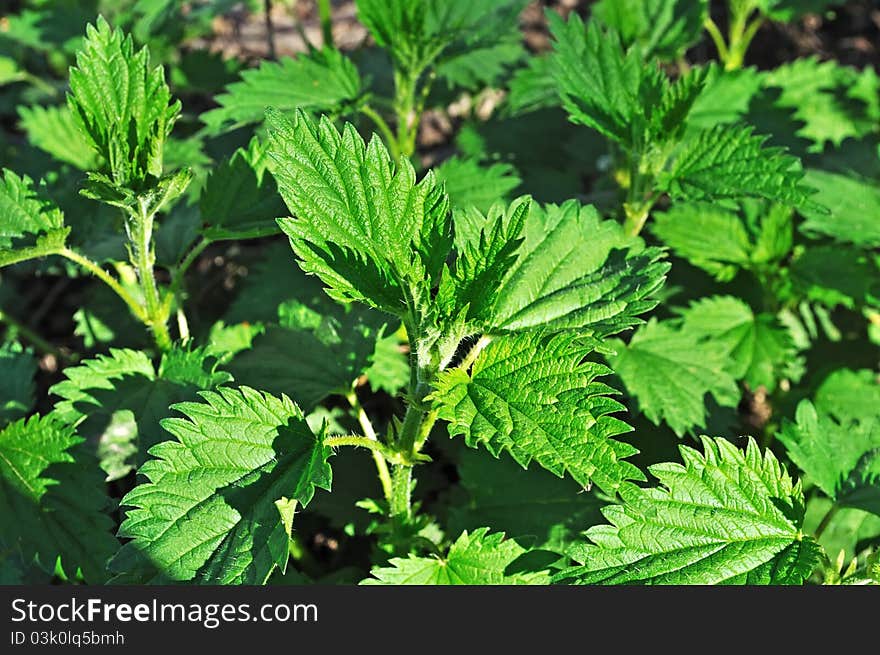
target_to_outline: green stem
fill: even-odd
[[[370,118],[380,131],[388,147],[393,160],[397,161],[400,155],[399,146],[397,139],[387,122],[384,119],[376,110],[369,105],[366,105],[360,108],[361,113]]]
[[[399,156],[409,158],[414,154],[415,150],[421,113],[417,96],[417,86],[421,71],[395,71],[395,108],[397,123],[397,134],[396,138]]]
[[[330,0],[318,0],[318,8],[324,46],[327,47],[333,47],[334,43],[332,28],[332,9]]]
[[[816,541],[819,540],[841,507],[837,504],[833,504],[822,518],[813,535]]]
[[[176,297],[187,272],[192,265],[204,251],[208,247],[214,242],[210,239],[203,237],[201,241],[195,245],[175,268],[172,278],[170,289],[171,293]]]
[[[148,210],[144,200],[140,200],[137,214],[132,215],[134,225],[131,233],[132,241],[129,252],[141,286],[145,300],[146,322],[153,334],[158,348],[163,351],[170,350],[172,343],[167,325],[168,313],[168,308],[161,302],[155,278],[154,266],[155,262],[155,254],[152,242],[152,231],[155,214]]]
[[[40,352],[53,355],[63,360],[76,362],[78,358],[76,355],[64,352],[49,342],[25,324],[14,317],[5,312],[0,309],[0,322],[4,323],[11,329],[18,333],[23,339],[31,344]]]
[[[367,437],[355,435],[346,435],[342,436],[334,436],[325,438],[324,443],[331,447],[349,446],[354,447],[362,447],[370,450],[381,457],[392,461],[399,460],[399,455],[383,444]]]
[[[371,422],[363,407],[357,397],[356,393],[353,389],[346,397],[350,405],[355,412],[357,416],[358,421],[368,440],[377,444],[381,443],[380,442]],[[371,448],[373,458],[382,487],[385,499],[390,503],[392,492],[392,483],[389,469],[387,465],[385,453]]]
[[[726,64],[729,56],[727,45],[721,32],[717,25],[712,19],[711,17],[707,17],[704,23],[704,27],[709,34],[716,48],[720,60]]]
[[[395,465],[392,481],[392,494],[390,502],[390,513],[392,517],[402,517],[407,519],[411,517],[412,466],[408,465]]]
[[[638,236],[646,223],[653,205],[653,201],[631,204],[628,202],[624,204],[625,218],[624,226],[625,232],[628,236]]]
[[[148,319],[141,304],[122,286],[118,280],[96,263],[79,253],[68,248],[64,247],[55,253],[77,264],[99,279],[103,282],[120,297],[137,319],[147,324]]]

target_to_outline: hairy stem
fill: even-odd
[[[406,519],[410,518],[412,514],[411,503],[412,477],[412,466],[402,464],[395,466],[392,481],[392,493],[390,501],[390,513],[392,517],[400,517]]]
[[[59,255],[77,264],[102,281],[121,298],[136,318],[142,322],[147,323],[147,317],[140,302],[133,297],[120,283],[117,279],[92,260],[77,252],[65,247],[55,252]]]
[[[368,440],[373,442],[379,445],[380,442],[374,428],[358,398],[353,389],[346,397],[350,405],[357,415],[357,419]],[[373,458],[382,487],[385,499],[390,503],[392,492],[392,483],[390,473],[384,453],[375,449],[371,449]]]
[[[147,209],[145,201],[139,201],[138,213],[132,215],[133,228],[130,232],[131,243],[129,248],[130,256],[143,292],[145,303],[146,323],[153,334],[157,347],[163,351],[170,350],[172,343],[167,325],[168,311],[160,299],[154,271],[155,253],[152,241],[152,231],[155,214]]]
[[[729,56],[727,45],[720,29],[711,17],[707,17],[704,23],[704,27],[709,34],[716,48],[720,60],[726,64]]]
[[[368,449],[380,457],[388,459],[393,461],[398,458],[397,454],[389,448],[383,444],[367,437],[355,435],[345,435],[343,436],[335,436],[329,437],[324,440],[325,444],[331,447],[349,446],[354,447],[360,447]]]

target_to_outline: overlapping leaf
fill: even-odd
[[[438,276],[451,246],[448,199],[431,172],[417,183],[414,169],[407,159],[394,164],[380,139],[374,136],[368,146],[349,123],[341,133],[324,117],[317,124],[300,110],[292,121],[275,111],[268,113],[270,129],[269,153],[276,165],[273,170],[281,195],[294,217],[279,221],[305,271],[316,274],[324,281],[332,297],[344,301],[359,300],[398,316],[406,310],[405,295],[410,289]]]
[[[761,198],[796,207],[805,206],[820,209],[810,198],[810,189],[802,183],[803,173],[798,160],[780,148],[765,146],[766,137],[753,134],[753,129],[747,126],[720,126],[700,132],[684,141],[672,167],[659,178],[660,188],[675,198],[691,200],[715,200],[729,198]]]
[[[450,422],[449,435],[463,435],[467,444],[475,448],[482,445],[496,457],[506,450],[524,469],[533,461],[560,477],[567,472],[584,487],[594,483],[611,493],[627,479],[640,479],[642,473],[625,459],[637,452],[633,447],[613,439],[632,428],[610,415],[624,408],[610,396],[616,392],[596,379],[611,372],[603,365],[585,360],[596,344],[569,333],[548,337],[533,332],[495,339],[477,358],[470,372],[457,368],[440,374],[433,398],[439,417]]]
[[[549,205],[542,209],[535,207],[530,212],[523,231],[523,242],[518,251],[518,257],[500,286],[491,324],[497,331],[511,331],[536,328],[553,330],[578,329],[598,335],[612,334],[641,323],[637,316],[657,305],[652,296],[664,282],[669,265],[661,260],[662,253],[659,249],[642,247],[641,242],[628,239],[617,222],[601,220],[593,207],[570,201],[560,206]]]
[[[707,412],[703,398],[710,393],[719,405],[733,407],[737,406],[740,396],[735,379],[727,370],[729,363],[727,346],[723,343],[701,340],[695,335],[680,330],[672,323],[653,320],[638,330],[627,346],[616,341],[617,354],[609,358],[611,367],[623,382],[628,392],[638,400],[638,409],[654,423],[665,422],[680,436],[694,427],[705,427]]]
[[[731,296],[713,296],[693,303],[683,314],[682,332],[694,337],[700,342],[708,341],[721,350],[729,360],[725,368],[736,380],[744,380],[753,390],[761,386],[772,393],[797,355],[789,333],[771,314],[763,313],[755,314],[745,302]]]
[[[231,157],[223,161],[210,172],[201,193],[199,204],[202,218],[202,231],[206,238],[213,240],[226,239],[251,238],[277,233],[278,229],[275,219],[283,215],[285,210],[273,178],[267,173],[265,147],[254,138],[247,149],[237,149]]]
[[[0,427],[6,423],[26,416],[34,406],[36,389],[34,379],[37,369],[36,360],[31,352],[14,343],[10,342],[0,346]]]
[[[372,576],[361,583],[367,585],[493,585],[546,584],[550,577],[544,572],[507,572],[508,567],[518,558],[527,552],[512,539],[506,539],[504,533],[490,533],[488,528],[482,528],[469,533],[465,530],[443,557],[422,557],[392,558],[390,567],[376,568],[371,571]]]
[[[98,468],[88,454],[77,447],[81,440],[72,429],[51,416],[35,416],[12,423],[0,432],[0,543],[5,553],[17,553],[25,565],[35,564],[50,574],[59,568],[68,578],[74,579],[80,574],[88,583],[101,583],[107,579],[106,564],[119,545],[111,533],[112,523],[104,511],[108,503],[102,489]]]
[[[576,483],[568,479],[561,479],[537,467],[524,471],[518,464],[507,458],[495,459],[479,451],[465,450],[460,454],[457,468],[461,485],[468,495],[450,509],[449,531],[456,534],[462,530],[473,530],[482,525],[492,525],[493,529],[505,532],[510,538],[535,547],[559,552],[578,538],[583,526],[597,523],[602,519],[599,510],[604,504],[595,494],[586,492]]]
[[[317,488],[330,489],[329,447],[309,429],[300,410],[285,395],[279,398],[245,387],[201,393],[202,402],[181,403],[172,407],[185,417],[165,419],[161,424],[175,439],[151,448],[152,458],[139,471],[147,480],[123,498],[122,505],[129,507],[119,535],[132,539],[119,554],[122,562],[137,555],[146,558],[156,570],[159,579],[192,580],[205,584],[263,584],[276,568],[286,568],[291,522],[296,509],[309,503]]]
[[[827,495],[841,505],[858,508],[880,515],[880,408],[864,405],[857,417],[834,417],[817,411],[816,407],[808,401],[802,401],[798,407],[794,423],[788,422],[779,433],[779,439],[783,442],[792,461]]]
[[[209,389],[230,380],[229,374],[215,370],[204,349],[189,349],[178,347],[164,355],[158,370],[143,351],[111,349],[109,355],[101,355],[64,370],[66,379],[53,386],[49,391],[61,398],[55,409],[56,415],[68,424],[77,425],[79,432],[96,452],[109,479],[119,479],[145,461],[148,449],[165,437],[159,426],[160,419],[166,416],[169,405],[194,398],[198,389]]]
[[[702,438],[703,454],[689,447],[679,447],[685,464],[665,463],[649,467],[661,486],[643,489],[630,484],[620,489],[622,504],[608,506],[602,511],[611,524],[592,527],[585,534],[591,542],[572,548],[571,554],[580,564],[561,573],[555,579],[584,584],[801,584],[808,578],[819,561],[819,545],[801,533],[804,512],[802,491],[771,452],[763,454],[752,439],[743,452],[725,440]]]

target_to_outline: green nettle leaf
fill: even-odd
[[[532,572],[508,571],[509,567],[527,551],[511,539],[506,539],[504,533],[490,533],[488,528],[480,528],[469,534],[466,530],[451,546],[444,557],[419,557],[411,555],[406,558],[393,558],[389,567],[372,569],[372,577],[361,582],[365,585],[531,585],[546,584],[549,580],[548,574],[542,571]]]
[[[674,141],[680,137],[690,110],[702,91],[707,74],[707,69],[693,69],[672,84],[655,62],[645,63],[644,54],[636,47],[625,50],[616,31],[603,29],[597,21],[592,21],[586,26],[577,14],[572,14],[567,23],[552,12],[549,16],[551,31],[555,39],[552,70],[563,105],[572,121],[592,128],[620,144],[626,149],[638,152],[653,144]]]
[[[506,163],[496,163],[486,167],[474,158],[464,159],[457,157],[452,157],[435,168],[434,172],[439,182],[444,184],[453,209],[460,210],[474,207],[485,214],[493,204],[508,197],[510,193],[520,185],[521,181],[513,167]]]
[[[560,477],[567,472],[581,485],[588,486],[594,482],[605,491],[613,492],[627,479],[643,479],[639,470],[624,459],[638,452],[635,448],[612,438],[631,430],[629,426],[610,415],[623,409],[622,405],[610,397],[616,391],[595,379],[612,372],[602,364],[584,360],[595,348],[595,342],[571,334],[543,335],[535,332],[494,339],[477,358],[470,372],[457,368],[441,373],[432,397],[438,416],[449,422],[449,436],[464,435],[466,443],[473,448],[482,445],[497,458],[505,450],[524,468],[533,461]]]
[[[695,301],[683,314],[682,332],[695,337],[700,341],[708,341],[724,352],[729,361],[725,370],[738,380],[743,380],[753,389],[763,386],[770,392],[774,391],[778,382],[797,355],[789,333],[771,314],[761,313],[756,315],[745,302],[730,296],[715,296]]]
[[[206,124],[208,133],[217,134],[263,120],[267,108],[272,107],[284,111],[299,109],[315,112],[339,113],[357,101],[362,92],[360,76],[353,62],[336,49],[327,48],[294,57],[283,57],[277,62],[265,61],[256,69],[243,72],[241,81],[229,85],[224,93],[215,98],[220,107],[201,114],[201,120]]]
[[[826,378],[819,387],[815,396],[815,404],[819,412],[830,415],[841,422],[847,422],[853,420],[859,420],[864,417],[866,408],[880,408],[880,379],[875,371],[867,370],[855,371],[847,369],[838,369]]]
[[[754,97],[759,94],[767,73],[752,67],[731,71],[727,71],[716,62],[711,62],[708,66],[707,78],[704,90],[695,101],[688,117],[688,126],[700,129],[708,129],[718,125],[735,123],[742,120],[749,112],[749,107]]]
[[[50,392],[62,398],[55,406],[55,414],[66,423],[74,425],[97,454],[109,480],[119,479],[145,461],[149,448],[164,438],[158,421],[166,415],[168,406],[181,401],[195,399],[198,389],[208,389],[231,380],[229,373],[214,370],[204,348],[190,349],[179,346],[164,354],[158,370],[143,351],[110,349],[110,355],[101,355],[64,370],[66,379],[51,387]]]
[[[77,54],[77,66],[70,69],[70,90],[68,104],[76,121],[104,162],[92,194],[100,195],[98,188],[110,184],[118,195],[123,188],[139,191],[153,184],[150,179],[162,177],[163,148],[181,109],[180,101],[172,103],[162,66],[151,67],[147,48],[136,51],[131,36],[124,36],[121,30],[114,30],[100,15],[95,26],[89,25],[83,47]]]
[[[661,260],[662,250],[655,248],[645,248],[640,240],[626,237],[618,222],[601,220],[595,208],[569,201],[560,206],[548,204],[543,210],[534,206],[526,220],[516,262],[511,266],[499,289],[490,324],[494,331],[509,332],[535,328],[554,330],[577,329],[599,336],[616,333],[640,323],[637,316],[657,306],[652,296],[663,284],[669,265]]]
[[[807,299],[832,308],[841,306],[853,309],[867,305],[876,305],[880,288],[880,261],[869,252],[841,245],[823,245],[804,248],[794,259],[790,269],[792,284],[795,291]]]
[[[278,227],[274,220],[285,213],[285,207],[279,195],[273,178],[266,174],[268,163],[264,148],[257,139],[253,139],[247,149],[237,149],[230,158],[223,161],[210,172],[201,193],[199,205],[202,218],[202,234],[210,240],[219,240],[262,237],[277,233]]]
[[[705,427],[707,412],[704,402],[704,395],[711,394],[720,406],[735,407],[740,399],[740,393],[734,378],[728,371],[728,344],[711,340],[700,340],[696,335],[680,330],[670,322],[659,322],[652,318],[649,323],[638,330],[627,345],[615,341],[617,354],[609,357],[610,366],[621,379],[630,395],[638,400],[640,412],[657,425],[663,420],[679,436],[695,427]]]
[[[691,202],[675,203],[667,211],[653,213],[651,230],[681,257],[711,274],[719,281],[730,281],[740,269],[760,269],[769,263],[777,263],[790,253],[793,241],[792,210],[783,205],[766,206],[765,202],[744,202],[744,215],[707,202]]]
[[[475,323],[481,329],[491,328],[493,309],[498,300],[497,291],[511,266],[516,261],[518,249],[522,241],[519,237],[522,232],[531,204],[529,198],[520,198],[507,208],[500,204],[493,205],[485,216],[476,210],[458,212],[454,218],[456,249],[458,254],[453,271],[444,271],[435,301],[447,316],[452,317],[462,313],[468,321]]]
[[[77,447],[81,440],[72,429],[50,415],[44,417],[36,416],[10,424],[0,432],[0,547],[5,552],[18,553],[23,563],[33,563],[49,573],[59,570],[69,578],[81,577],[88,583],[101,583],[107,579],[106,563],[119,546],[112,534],[112,520],[103,512],[107,503],[97,469],[86,453]]]
[[[778,435],[792,460],[823,492],[840,505],[857,508],[880,515],[880,409],[876,406],[864,406],[859,418],[842,419],[819,413],[813,404],[805,400],[798,405],[795,423],[787,422]]]
[[[63,214],[56,206],[36,191],[32,180],[26,176],[20,177],[10,170],[3,169],[0,181],[0,252],[15,245],[17,241],[28,235],[65,235]]]
[[[437,72],[452,83],[461,84],[469,88],[493,82],[507,67],[515,63],[524,53],[519,41],[516,18],[528,0],[427,0],[416,2],[409,0],[357,0],[358,19],[367,27],[379,46],[388,50],[398,66],[410,72],[420,72],[437,61],[443,54],[443,59],[438,62]]]
[[[383,390],[393,396],[398,393],[410,382],[409,353],[409,346],[402,343],[401,339],[395,334],[377,340],[375,350],[369,359],[370,365],[363,371],[373,391]]]
[[[34,406],[36,390],[34,379],[37,371],[37,363],[32,352],[24,349],[18,344],[10,342],[0,346],[0,425],[7,423],[26,416]]]
[[[673,60],[683,54],[685,50],[696,42],[701,35],[708,8],[708,0],[599,0],[592,9],[593,17],[617,31],[626,44],[638,44],[646,56],[654,55],[666,60]]]
[[[509,83],[509,93],[506,99],[506,107],[513,116],[520,115],[547,108],[559,106],[560,100],[555,79],[553,75],[553,59],[549,56],[534,56],[529,58],[527,65],[517,70],[513,75]]]
[[[830,212],[822,212],[815,209],[805,208],[802,212],[806,219],[801,229],[809,234],[829,236],[838,241],[847,242],[863,247],[880,247],[880,221],[876,220],[880,213],[880,188],[875,181],[864,180],[853,175],[845,175],[817,170],[809,170],[806,175],[805,182],[817,190],[813,198],[816,203],[828,208]]]
[[[286,568],[293,507],[307,505],[318,487],[330,490],[331,470],[328,461],[332,450],[308,428],[302,413],[287,396],[276,397],[243,387],[235,389],[222,388],[215,392],[201,392],[203,402],[175,404],[172,408],[186,417],[163,419],[162,426],[175,438],[151,448],[152,458],[138,472],[147,479],[122,499],[122,505],[129,507],[119,535],[133,540],[120,551],[121,563],[133,552],[149,560],[161,579],[195,580],[203,584],[263,584],[276,568]]]
[[[276,162],[272,171],[278,183],[280,193],[294,218],[279,219],[280,228],[287,234],[304,270],[321,278],[333,298],[345,302],[357,300],[396,315],[402,315],[407,307],[405,300],[410,290],[438,277],[451,247],[451,235],[447,196],[430,171],[418,184],[413,166],[405,159],[395,165],[382,141],[375,135],[367,145],[350,123],[340,133],[325,116],[317,124],[300,110],[292,120],[274,110],[266,114],[270,129],[269,155]]]
[[[726,440],[702,437],[703,453],[689,447],[679,446],[684,464],[664,463],[648,467],[661,486],[643,489],[629,483],[620,490],[622,504],[609,506],[601,511],[612,524],[595,526],[585,533],[590,542],[572,548],[570,554],[579,564],[556,575],[556,580],[582,584],[803,584],[818,563],[821,550],[812,538],[803,535],[804,501],[800,483],[795,483],[770,450],[763,454],[751,438],[744,452]]]
[[[793,111],[792,120],[798,127],[796,134],[812,142],[810,151],[821,153],[828,142],[838,148],[846,138],[862,138],[875,130],[880,106],[878,95],[880,91],[880,79],[870,66],[861,71],[830,61],[821,62],[815,57],[795,59],[766,73],[765,85],[771,93],[778,94],[773,106]]]
[[[524,544],[528,543],[537,548],[560,552],[577,538],[584,525],[593,525],[601,520],[600,509],[605,503],[593,493],[587,493],[576,483],[568,479],[561,479],[542,469],[534,467],[526,471],[510,459],[494,459],[478,451],[466,450],[461,453],[457,468],[462,486],[467,493],[466,499],[451,508],[448,526],[449,532],[457,534],[463,530],[475,530],[481,525],[490,525]]]
[[[783,148],[765,146],[766,137],[753,134],[753,127],[741,126],[721,126],[698,132],[685,140],[670,170],[663,172],[658,179],[659,187],[676,199],[695,200],[716,200],[730,198],[761,198],[797,207],[818,208],[810,199],[810,189],[802,184],[804,173],[797,158],[786,154]]]
[[[91,143],[79,130],[73,114],[67,106],[34,106],[18,108],[21,120],[21,126],[24,130],[30,143],[61,161],[69,164],[82,171],[92,170],[98,167],[99,159]]]

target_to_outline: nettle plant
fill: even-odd
[[[876,139],[880,115],[878,76],[807,59],[766,73],[741,68],[750,38],[787,3],[734,3],[724,65],[688,66],[683,55],[709,23],[705,2],[599,2],[590,21],[548,13],[553,51],[526,59],[516,23],[523,1],[358,0],[358,12],[392,71],[388,86],[368,75],[370,57],[347,56],[328,43],[299,57],[264,62],[218,95],[198,134],[171,137],[183,111],[147,50],[100,18],[89,28],[70,74],[67,106],[21,111],[23,128],[33,142],[68,165],[103,232],[80,217],[52,174],[39,182],[5,169],[0,187],[0,264],[9,270],[93,275],[118,297],[150,339],[141,349],[111,347],[115,331],[87,307],[76,312],[77,335],[101,353],[72,359],[35,413],[33,352],[12,339],[0,351],[0,581],[32,582],[266,584],[361,582],[368,584],[747,584],[868,583],[880,581],[875,545],[880,534],[880,390],[875,371],[830,366],[823,347],[848,341],[865,350],[876,342],[880,198],[874,181],[820,163],[825,143]],[[444,78],[457,94],[500,82],[516,66],[501,127],[518,138],[517,120],[566,116],[599,159],[596,203],[508,197],[524,180],[477,123],[463,131],[462,156],[420,173],[414,162],[420,122]],[[257,240],[258,260],[220,320],[203,324],[194,269],[209,247]],[[814,77],[824,114],[805,114],[798,135],[809,142],[801,158],[757,135],[744,104],[729,97],[778,88],[777,108],[796,109],[802,80]],[[186,139],[227,139],[243,130],[249,142],[212,166],[203,155],[169,156]],[[357,555],[320,562],[303,536],[311,531],[349,541]],[[749,404],[753,439],[737,429],[736,410]],[[49,124],[69,127],[63,145],[44,138]],[[366,139],[353,122],[361,117],[379,131]],[[858,108],[833,102],[845,85]],[[688,306],[674,299],[689,284]],[[95,247],[95,234],[118,247]]]

